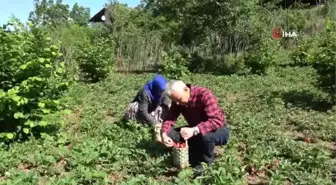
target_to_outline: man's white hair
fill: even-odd
[[[182,92],[186,86],[186,85],[183,81],[179,80],[169,80],[166,85],[166,93],[168,96],[172,96],[171,95],[174,91],[177,92]]]

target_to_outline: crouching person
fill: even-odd
[[[163,93],[166,87],[166,79],[160,75],[156,75],[153,79],[144,85],[138,92],[128,107],[124,117],[125,120],[135,120],[142,123],[150,125],[154,127],[154,131],[155,137],[158,142],[161,142],[161,138],[160,133],[161,128],[164,114],[166,113],[169,108],[170,101]]]
[[[211,166],[214,160],[214,152],[215,146],[223,145],[227,144],[229,137],[229,130],[225,115],[221,109],[216,98],[210,90],[206,88],[198,86],[188,85],[181,81],[168,81],[166,89],[166,93],[172,101],[171,106],[163,122],[161,131],[162,143],[167,147],[172,147],[174,142],[183,141],[188,140],[189,150],[189,162],[199,176],[203,170],[201,163],[204,162]],[[182,114],[188,124],[186,126],[178,128],[172,128],[180,114]]]

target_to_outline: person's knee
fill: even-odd
[[[223,144],[227,144],[228,141],[230,137],[230,129],[227,127],[224,128],[223,137],[223,141],[224,139]]]
[[[203,142],[208,143],[215,143],[217,145],[223,145],[227,144],[227,143],[229,139],[229,133],[230,133],[228,128],[222,128],[214,132],[210,132],[202,136]]]
[[[206,135],[202,136],[203,143],[204,142],[208,143],[213,142],[213,136],[212,138],[211,134],[207,134],[209,133],[205,134]]]

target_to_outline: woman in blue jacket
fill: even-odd
[[[155,135],[157,141],[161,143],[161,138],[160,133],[163,117],[165,113],[166,113],[170,106],[170,99],[162,93],[165,91],[167,80],[161,75],[156,75],[153,79],[144,85],[138,92],[133,100],[128,107],[127,111],[124,117],[127,120],[136,120],[142,123],[148,124],[154,127]]]

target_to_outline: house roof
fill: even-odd
[[[102,19],[102,16],[105,15],[106,8],[104,8],[102,9],[92,17],[89,19],[89,22],[103,22],[106,21]]]

